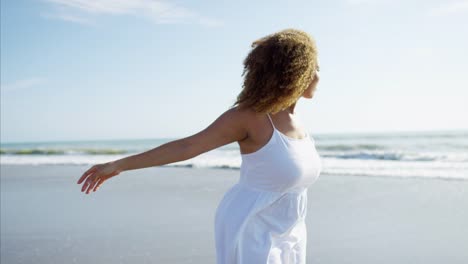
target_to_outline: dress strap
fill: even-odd
[[[274,130],[275,129],[276,129],[271,118],[269,114],[267,112],[267,115],[269,119],[271,124],[272,124]]]

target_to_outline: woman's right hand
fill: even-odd
[[[77,184],[84,182],[82,187],[81,192],[86,191],[87,195],[91,190],[94,192],[99,189],[99,188],[104,182],[110,178],[119,174],[122,170],[118,167],[116,161],[106,163],[94,165],[83,174],[78,181]]]

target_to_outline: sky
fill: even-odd
[[[176,138],[192,135],[207,127],[233,104],[242,87],[243,60],[248,53],[254,40],[286,28],[296,28],[306,31],[317,41],[320,65],[320,81],[313,99],[299,99],[296,109],[304,126],[311,134],[457,130],[468,130],[468,0],[410,0],[232,1],[74,0],[1,0],[1,142],[124,139]]]

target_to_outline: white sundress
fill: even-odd
[[[321,169],[321,163],[320,158],[316,150],[314,140],[308,135],[302,139],[288,137],[275,128],[270,116],[267,115],[273,127],[273,133],[269,141],[261,148],[255,152],[247,154],[241,154],[242,160],[239,181],[226,192],[216,210],[215,219],[215,235],[216,257],[216,264],[306,264],[306,248],[307,234],[305,220],[307,209],[307,188],[318,179]]]

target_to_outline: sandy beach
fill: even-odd
[[[224,193],[238,180],[239,171],[234,169],[207,169],[156,167],[125,172],[109,180],[96,192],[87,195],[81,192],[81,186],[75,183],[89,166],[71,165],[56,166],[44,165],[1,165],[1,263],[215,263],[213,224],[215,210]],[[307,263],[339,264],[348,263],[444,263],[457,264],[468,263],[468,227],[468,181],[435,179],[321,175],[316,183],[309,188],[307,221],[308,235]]]

